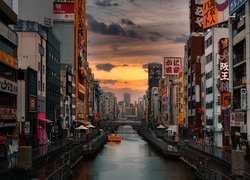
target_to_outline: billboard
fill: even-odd
[[[181,57],[164,57],[163,64],[164,72],[163,70],[164,75],[178,75],[180,69],[182,65],[182,61]]]
[[[247,0],[229,0],[229,14],[231,15],[232,14],[243,5],[245,4]]]
[[[205,29],[228,20],[229,18],[229,0],[206,0],[203,5],[203,28]]]
[[[148,80],[149,88],[155,87],[159,87],[159,81],[162,77],[162,64],[156,63],[149,63],[148,66]]]
[[[74,4],[72,3],[54,3],[53,8],[53,16],[54,20],[73,21],[74,21]]]
[[[198,30],[203,28],[203,4],[204,0],[190,0],[190,7],[189,5],[190,11],[190,32],[194,32],[198,31]]]

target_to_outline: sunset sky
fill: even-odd
[[[184,53],[184,45],[189,35],[189,0],[87,0],[88,40],[88,60],[95,77],[100,83],[103,90],[106,91],[114,92],[118,100],[123,100],[123,92],[131,93],[133,102],[144,95],[147,88],[147,73],[146,64],[150,62],[162,62],[164,56],[179,56],[183,57]]]

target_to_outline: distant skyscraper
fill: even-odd
[[[131,102],[131,94],[128,93],[124,93],[124,98],[125,106],[128,107]]]

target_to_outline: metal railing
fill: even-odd
[[[164,142],[151,134],[151,132],[144,130],[140,129],[140,133],[144,135],[145,137],[159,148],[165,153],[167,154],[170,153],[176,153],[177,155],[178,151],[177,146],[174,146],[169,144],[165,142]]]
[[[32,160],[35,160],[44,156],[52,152],[54,152],[54,151],[66,146],[69,142],[69,140],[70,139],[66,138],[65,139],[54,142],[50,143],[52,144],[47,144],[33,149],[32,152]]]
[[[225,174],[222,173],[208,167],[201,165],[197,170],[198,176],[202,178],[202,179],[209,180],[233,180],[233,179]]]
[[[191,140],[188,143],[188,145],[192,147],[205,152],[211,155],[223,160],[228,163],[231,164],[231,153],[227,152],[220,148],[212,145],[207,145],[204,143],[199,143],[195,141]]]

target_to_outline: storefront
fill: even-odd
[[[52,124],[53,122],[53,121],[46,119],[46,113],[42,112],[39,112],[37,115],[37,134],[39,145],[43,145],[48,144],[49,140],[48,138],[47,125]]]

